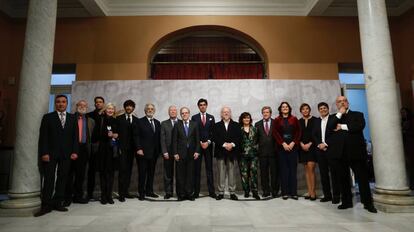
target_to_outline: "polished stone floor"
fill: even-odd
[[[336,209],[336,205],[329,203],[312,202],[301,198],[297,201],[277,199],[256,201],[246,200],[240,196],[240,201],[231,201],[227,199],[219,201],[206,197],[198,199],[194,202],[186,201],[182,202],[170,201],[139,201],[135,199],[128,199],[123,204],[116,201],[114,205],[100,205],[98,201],[85,205],[74,204],[70,207],[68,212],[63,213],[54,211],[49,214],[39,218],[0,217],[0,232],[22,232],[29,231],[50,232],[54,231],[117,232],[125,231],[132,232],[138,231],[143,232],[177,232],[181,231],[190,232],[217,232],[221,231],[254,232],[279,232],[283,231],[302,232],[324,231],[331,232],[337,231],[342,232],[356,231],[361,232],[370,231],[381,232],[402,231],[400,232],[414,231],[414,214],[388,214],[384,213],[372,214],[365,211],[360,203],[356,204],[354,208],[341,211]]]

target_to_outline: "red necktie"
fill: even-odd
[[[79,137],[79,143],[83,142],[82,141],[83,129],[83,120],[82,116],[79,116],[78,121]]]
[[[265,121],[265,131],[266,135],[269,135],[269,126],[268,121]]]
[[[205,114],[202,114],[202,123],[204,127],[206,123],[206,121]]]

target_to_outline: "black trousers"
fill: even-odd
[[[340,197],[340,188],[339,181],[337,173],[333,168],[333,163],[334,161],[328,157],[328,155],[326,151],[319,150],[318,149],[317,154],[318,165],[320,173],[321,181],[324,197],[328,198],[332,198],[339,199]],[[331,189],[331,185],[332,187],[332,192]]]
[[[200,193],[201,171],[203,156],[204,158],[205,166],[205,170],[207,181],[208,191],[210,195],[214,194],[215,192],[214,182],[213,165],[213,159],[211,149],[211,145],[206,149],[201,149],[201,151],[200,155],[197,160],[194,161],[194,194],[197,195]]]
[[[278,159],[274,153],[272,156],[265,156],[259,157],[261,182],[261,185],[263,193],[271,193],[275,195],[277,195],[279,191],[280,187],[280,179],[278,169]]]
[[[87,179],[87,194],[89,198],[93,198],[93,193],[95,188],[95,184],[97,169],[97,158],[99,155],[98,149],[97,148],[97,144],[93,144],[95,145],[92,145],[93,150],[92,148],[91,154],[89,158],[88,166]]]
[[[169,159],[163,159],[164,165],[164,173],[163,177],[164,181],[164,189],[166,194],[173,194],[174,175],[174,169],[175,163],[174,158],[173,156],[169,156]]]
[[[138,182],[138,192],[140,196],[145,196],[145,194],[149,194],[154,192],[153,189],[153,185],[155,172],[155,168],[158,156],[156,157],[151,158],[147,158],[139,157],[137,160],[139,173]]]
[[[78,158],[75,160],[71,160],[70,170],[68,175],[66,188],[65,199],[70,201],[73,199],[79,199],[83,198],[84,193],[83,189],[83,185],[85,180],[86,168],[88,160],[88,151],[87,144],[79,144],[79,149]]]
[[[194,166],[194,160],[193,156],[189,156],[184,159],[179,158],[181,159],[178,161],[176,161],[176,170],[177,174],[176,183],[177,193],[178,197],[188,197],[192,196],[193,192],[193,184],[194,178],[193,180]]]
[[[134,158],[134,154],[132,150],[133,149],[124,149],[126,150],[122,150],[120,155],[119,156],[119,163],[118,184],[118,192],[120,197],[126,197],[129,193],[129,188],[131,180],[132,171]]]
[[[373,203],[370,186],[369,183],[369,178],[367,160],[348,160],[348,164],[350,168],[351,168],[355,175],[355,179],[358,184],[361,201],[364,205],[372,205]]]
[[[340,159],[334,158],[336,159],[332,159],[332,170],[333,176],[337,175],[337,179],[339,183],[340,188],[340,192],[342,204],[352,204],[351,180],[350,175],[350,170],[346,160],[342,159]]]
[[[286,195],[295,196],[297,195],[297,172],[298,154],[298,150],[296,149],[293,151],[289,152],[281,149],[282,150],[279,150],[280,159],[281,181],[281,191],[282,195]]]
[[[61,206],[64,200],[65,196],[65,190],[67,182],[67,179],[70,168],[70,164],[71,160],[53,160],[53,159],[48,162],[42,162],[40,166],[41,178],[42,183],[41,194],[42,207],[52,208],[57,206]]]
[[[104,170],[99,172],[100,173],[100,177],[101,195],[101,200],[104,199],[109,200],[107,199],[112,199],[113,186],[114,178],[114,171],[112,170]]]

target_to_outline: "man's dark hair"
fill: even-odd
[[[94,103],[96,103],[96,100],[99,99],[101,99],[105,104],[105,101],[103,97],[101,96],[96,96],[94,99]]]
[[[325,102],[320,102],[320,104],[319,102],[317,106],[318,108],[318,109],[323,106],[327,107],[329,110],[329,107],[327,103]]]
[[[62,98],[62,97],[66,99],[67,102],[68,100],[68,99],[66,95],[61,94],[57,95],[56,95],[55,99],[55,103],[58,98]]]
[[[203,103],[206,103],[206,105],[208,105],[208,101],[205,99],[202,98],[198,100],[197,105],[198,107],[201,103],[205,102]]]
[[[135,102],[129,99],[130,100],[126,100],[123,104],[123,107],[126,108],[128,106],[133,106],[131,107],[135,108]]]
[[[309,111],[311,111],[311,107],[308,105],[310,104],[305,103],[301,104],[300,109],[301,112],[304,107],[308,107],[309,109]]]

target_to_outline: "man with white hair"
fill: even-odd
[[[172,152],[172,132],[174,127],[177,122],[177,110],[176,106],[170,106],[168,109],[169,118],[161,123],[161,150],[163,155],[164,165],[164,188],[165,194],[164,199],[170,199],[173,195],[174,170],[174,155]]]
[[[199,130],[198,126],[196,122],[190,120],[190,110],[186,107],[181,107],[180,112],[181,118],[174,127],[172,134],[172,153],[174,154],[174,158],[176,162],[177,170],[176,169],[177,176],[176,180],[177,191],[177,195],[178,201],[186,200],[194,201],[195,197],[193,194],[194,161],[198,159],[200,152],[199,134]]]
[[[88,199],[83,197],[83,186],[84,182],[87,163],[91,154],[91,138],[93,130],[95,125],[95,121],[91,117],[87,116],[88,104],[85,100],[79,100],[76,105],[76,111],[75,116],[77,121],[78,127],[79,145],[79,149],[78,158],[75,160],[71,160],[71,164],[66,187],[65,199],[64,206],[69,206],[72,202],[75,203],[84,204],[88,203]]]
[[[145,115],[144,117],[140,118],[133,128],[133,135],[136,153],[138,160],[139,180],[138,184],[139,200],[144,200],[145,196],[155,198],[159,197],[153,190],[153,186],[155,171],[156,163],[158,158],[161,154],[160,137],[160,130],[161,126],[159,121],[154,118],[155,110],[155,106],[151,103],[146,104],[144,109]]]
[[[216,199],[220,200],[224,198],[226,179],[228,179],[228,187],[230,194],[230,200],[239,200],[235,193],[236,187],[236,180],[234,176],[235,166],[235,161],[239,158],[240,154],[241,130],[239,124],[231,119],[231,109],[228,107],[223,107],[221,110],[221,121],[215,124],[214,129],[213,136],[213,140],[216,145],[215,156],[217,160],[218,166],[218,177],[219,175],[218,191],[219,193]]]

